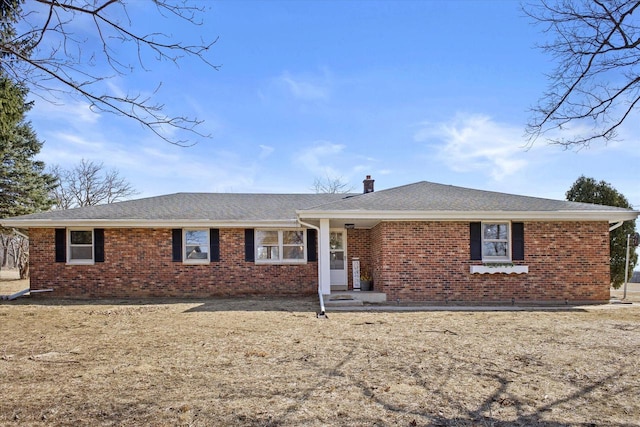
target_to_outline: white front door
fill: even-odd
[[[347,274],[346,237],[346,232],[343,228],[339,230],[330,230],[330,272],[331,290],[348,290]]]

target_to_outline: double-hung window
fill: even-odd
[[[306,261],[306,254],[305,250],[306,234],[304,230],[255,230],[255,244],[256,262],[269,263],[297,263]]]
[[[68,243],[67,254],[67,261],[71,264],[94,264],[94,234],[92,229],[69,229],[67,239]]]
[[[509,224],[508,222],[482,222],[482,260],[485,262],[507,262],[511,261],[511,248]]]
[[[210,254],[209,229],[183,229],[183,259],[185,263],[210,263]]]

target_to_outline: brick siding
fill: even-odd
[[[352,245],[349,234],[350,257],[359,256],[370,259],[374,267],[374,290],[386,293],[389,301],[448,303],[558,303],[605,302],[609,300],[609,235],[607,222],[528,222],[524,223],[525,247],[525,260],[512,263],[529,267],[529,274],[470,274],[471,265],[482,265],[481,261],[470,261],[469,222],[382,222],[369,231],[371,244],[360,253],[357,244]],[[357,241],[366,241],[365,237],[359,236]]]
[[[348,281],[349,289],[353,289],[353,278],[352,261],[353,257],[359,257],[361,272],[367,270],[372,274],[373,266],[371,252],[371,234],[369,230],[351,229],[347,231]]]
[[[244,260],[244,229],[220,229],[220,261],[204,265],[187,265],[180,262],[172,262],[172,233],[170,229],[105,229],[105,262],[89,265],[69,265],[55,262],[55,238],[53,229],[30,229],[30,242],[31,289],[53,288],[55,292],[38,295],[54,297],[93,298],[170,297],[192,297],[196,298],[247,295],[313,295],[317,293],[317,262],[309,262],[303,265],[259,265]]]
[[[388,300],[406,302],[427,302],[440,304],[475,303],[560,303],[605,302],[609,300],[609,235],[607,222],[524,222],[525,259],[513,264],[529,266],[529,274],[470,274],[470,267],[483,262],[470,260],[469,222],[382,222],[370,230],[348,230],[349,285],[352,289],[351,258],[359,257],[363,266],[372,270],[375,291],[386,292]],[[309,262],[303,265],[259,265],[244,260],[244,229],[220,229],[220,261],[204,265],[186,265],[181,262],[172,262],[172,234],[170,229],[105,229],[105,262],[89,265],[69,265],[55,262],[55,229],[30,229],[31,289],[53,288],[55,292],[38,294],[44,297],[105,298],[158,297],[211,297],[253,295],[314,295],[317,291],[317,262]]]

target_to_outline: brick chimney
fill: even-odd
[[[364,181],[363,179],[364,190],[364,194],[374,192],[374,184],[375,180],[371,179],[371,175],[367,175],[365,179]]]

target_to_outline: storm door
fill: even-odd
[[[346,231],[343,229],[330,231],[330,270],[331,290],[347,290],[347,271],[346,240]]]

